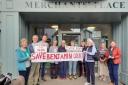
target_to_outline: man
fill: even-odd
[[[67,72],[66,74],[67,70],[67,61],[63,61],[59,62],[59,75],[61,79],[66,79],[66,76]],[[66,52],[66,48],[65,50],[66,43],[64,39],[63,41],[62,39],[61,46],[59,46],[58,51],[59,52]]]
[[[47,47],[47,51],[48,53],[49,44],[47,42],[47,38],[48,40],[47,35],[43,35],[42,38],[42,42],[41,40],[38,44],[42,46],[46,46]],[[45,71],[45,63],[43,63],[45,62],[41,63],[40,74],[41,72],[41,79],[44,81],[46,81],[45,77],[44,79]]]
[[[29,85],[38,85],[39,81],[38,83],[39,78],[39,74],[40,64],[38,63],[32,63],[32,65],[29,78],[29,83],[28,81]],[[38,35],[34,35],[33,34],[32,39],[33,42],[28,46],[31,54],[35,52],[35,47],[38,43]]]

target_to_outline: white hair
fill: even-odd
[[[90,38],[89,39],[88,37],[87,42],[91,43],[91,45],[95,45],[94,41]]]

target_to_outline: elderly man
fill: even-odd
[[[39,72],[40,64],[38,63],[32,63],[31,70],[29,78],[29,80],[28,84],[31,85],[38,85],[39,81],[38,83],[39,77]],[[32,41],[33,41],[28,47],[29,49],[31,54],[35,52],[35,47],[38,43],[38,35],[33,35],[32,37]]]

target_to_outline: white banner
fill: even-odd
[[[64,61],[82,61],[83,59],[83,52],[66,52],[52,53],[43,52],[39,52],[37,53],[33,53],[31,56],[31,61],[34,62],[52,62],[59,61],[57,62]]]
[[[35,48],[35,53],[32,53],[31,56],[31,61],[34,62],[52,62],[59,61],[57,62],[64,61],[82,61],[83,60],[83,56],[82,47],[71,46],[67,46],[65,47],[67,51],[68,52],[62,52],[52,53],[48,53],[47,51],[47,47],[46,46],[36,45]]]

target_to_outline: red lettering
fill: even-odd
[[[69,53],[69,59],[72,59],[72,53]]]
[[[64,53],[64,59],[68,59],[68,53]]]

